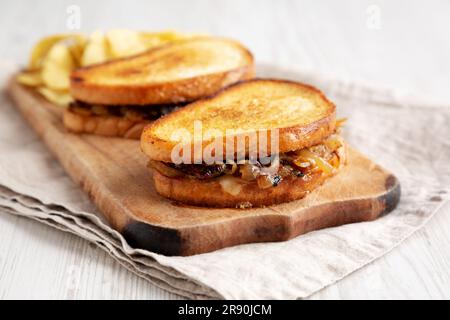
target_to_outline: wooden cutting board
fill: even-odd
[[[11,80],[8,90],[17,107],[60,162],[67,172],[85,191],[114,228],[121,232],[132,246],[168,255],[193,255],[245,243],[287,240],[310,231],[349,223],[373,220],[394,209],[400,198],[400,186],[396,177],[353,149],[349,149],[349,163],[341,172],[302,200],[264,208],[248,209],[212,209],[180,205],[157,195],[152,184],[151,174],[146,167],[147,157],[141,153],[138,141],[87,135],[77,135],[66,132],[60,120],[61,110],[33,92]]]

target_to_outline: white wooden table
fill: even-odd
[[[241,1],[100,1],[25,1],[1,2],[0,18],[0,72],[5,73],[9,63],[24,63],[33,41],[46,34],[66,32],[67,6],[75,4],[81,9],[81,31],[122,27],[144,30],[174,29],[203,32],[237,38],[250,47],[258,60],[299,67],[305,70],[325,73],[338,78],[353,79],[418,93],[450,106],[450,21],[448,17],[450,2],[445,1]],[[0,212],[0,298],[137,299],[174,299],[179,298],[148,283],[123,268],[104,253],[83,240],[32,221]],[[392,252],[365,268],[314,295],[313,299],[332,298],[450,298],[450,204],[424,228],[415,234]]]

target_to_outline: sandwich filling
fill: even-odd
[[[318,173],[328,176],[334,175],[345,160],[344,142],[338,134],[333,134],[319,144],[299,150],[278,154],[276,166],[267,170],[270,165],[264,165],[257,161],[244,161],[244,163],[220,163],[211,165],[203,164],[176,164],[152,160],[149,161],[149,167],[153,168],[163,175],[173,178],[188,178],[204,180],[215,179],[224,176],[233,176],[249,183],[255,182],[259,188],[264,189],[277,186],[284,180],[299,178],[306,180],[310,179],[311,175]]]
[[[134,105],[93,105],[79,101],[75,101],[69,105],[69,111],[84,116],[112,116],[121,117],[133,121],[155,120],[169,113],[178,109],[185,105],[181,104],[149,105],[140,106]]]

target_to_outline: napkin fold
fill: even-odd
[[[73,183],[12,104],[4,91],[0,98],[0,211],[27,217],[66,232],[70,232],[96,244],[126,268],[159,287],[188,298],[197,299],[223,298],[228,299],[287,299],[304,298],[331,284],[389,252],[426,223],[450,197],[450,106],[431,105],[424,99],[402,94],[394,90],[381,89],[348,81],[333,80],[319,75],[292,71],[267,64],[259,66],[258,75],[291,79],[317,85],[337,106],[338,116],[349,118],[343,130],[344,138],[352,145],[392,172],[399,178],[402,189],[402,197],[397,209],[376,221],[351,224],[312,232],[286,242],[247,244],[189,257],[169,257],[130,247],[119,233],[110,228],[80,188]],[[3,83],[9,75],[2,69]]]

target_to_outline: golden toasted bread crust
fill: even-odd
[[[268,83],[272,85],[287,86],[293,86],[307,92],[320,102],[324,109],[323,116],[316,120],[302,125],[292,125],[284,127],[267,128],[269,132],[276,129],[279,136],[277,152],[283,153],[311,146],[319,143],[334,132],[336,128],[336,120],[335,105],[324,96],[322,92],[311,86],[296,82],[286,80],[270,79],[253,79],[243,82],[237,83],[222,90],[210,97],[199,100],[171,113],[170,114],[155,121],[144,129],[141,139],[141,148],[144,153],[148,155],[151,159],[168,162],[172,162],[171,156],[171,152],[178,142],[169,141],[160,137],[155,131],[160,125],[170,123],[174,120],[185,118],[185,114],[201,106],[210,104],[213,105],[215,101],[221,99],[232,91],[239,90],[251,84],[259,83],[263,86]],[[220,126],[220,118],[230,115],[215,114],[213,120]],[[205,139],[198,143],[204,148],[211,144],[212,140]],[[248,118],[245,114],[238,114],[239,120],[243,117],[249,122],[253,121],[252,117]],[[235,151],[237,148],[237,140],[241,135],[237,134],[233,136]],[[226,150],[227,142],[224,138],[223,145],[223,150]],[[192,152],[196,148],[194,142],[190,148]],[[269,154],[273,153],[269,144],[267,150]],[[261,129],[255,124],[255,131]],[[190,159],[194,160],[194,155],[192,154]],[[248,146],[246,146],[246,152],[248,152]],[[270,113],[269,108],[266,112]]]
[[[107,115],[103,116],[93,115],[82,115],[73,112],[66,108],[63,115],[63,122],[65,127],[70,131],[76,133],[89,133],[99,135],[114,137],[121,137],[131,139],[139,139],[144,127],[152,121],[135,121],[127,119],[123,117],[111,116]]]
[[[153,170],[153,179],[156,190],[161,196],[183,203],[192,205],[210,207],[227,207],[231,208],[238,207],[255,207],[268,206],[280,203],[301,199],[324,182],[328,178],[320,174],[313,174],[308,181],[301,178],[294,178],[287,180],[281,182],[278,186],[265,189],[260,189],[255,182],[240,185],[241,189],[238,195],[233,195],[224,191],[218,179],[212,179],[208,181],[196,179],[184,178],[171,178],[163,175],[156,170]]]
[[[188,42],[203,41],[208,41],[208,39],[191,39],[159,47],[135,56],[111,61],[75,70],[72,74],[70,91],[74,98],[81,101],[94,104],[119,105],[135,105],[168,104],[193,101],[213,94],[222,88],[239,81],[253,78],[254,74],[253,55],[239,43],[228,39],[210,38],[219,43],[222,42],[233,46],[242,57],[243,62],[235,66],[222,71],[201,73],[195,76],[186,78],[181,77],[164,81],[151,81],[152,77],[145,73],[144,67],[152,63],[151,59],[145,66],[137,65],[137,60],[155,55],[160,51],[170,49]],[[183,65],[189,57],[182,57],[183,53],[178,53],[177,58],[170,58],[167,67],[178,64]],[[100,77],[107,72],[115,73],[113,76],[121,80],[113,83],[104,83]],[[137,82],[128,81],[127,77],[134,76],[140,73],[142,74],[142,80]],[[164,70],[159,70],[159,73],[164,73]],[[206,67],[208,63],[206,59],[205,63]],[[154,60],[159,63],[158,59]]]

